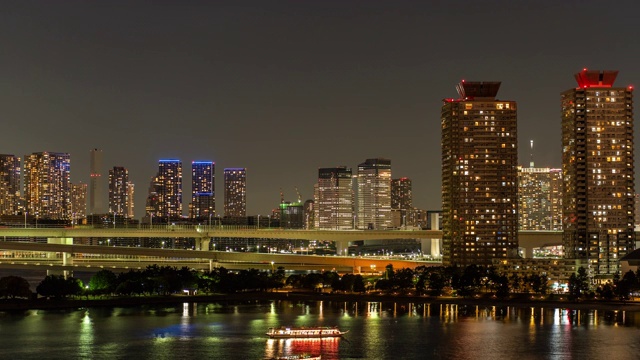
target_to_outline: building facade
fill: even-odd
[[[517,106],[515,101],[503,101],[496,98],[501,82],[467,82],[463,81],[457,87],[459,99],[444,99],[441,114],[442,139],[443,263],[447,265],[467,266],[472,264],[490,265],[495,257],[499,259],[516,257],[518,248],[517,232],[518,228],[517,177]]]
[[[126,168],[116,166],[109,170],[109,213],[130,218],[133,211],[133,185],[129,180],[128,170]]]
[[[86,218],[87,212],[87,193],[88,187],[86,183],[71,183],[71,219],[73,223],[77,224],[78,220]]]
[[[526,168],[520,167],[518,171],[519,230],[550,230],[557,231],[562,230],[562,169],[540,168],[530,167]]]
[[[158,182],[159,186],[157,191],[158,197],[158,216],[168,219],[177,219],[182,217],[182,161],[174,159],[165,159],[159,161]]]
[[[70,169],[70,155],[66,153],[44,152],[40,152],[25,156],[24,167],[25,197],[25,207],[28,214],[37,218],[60,220],[71,219],[71,192]]]
[[[326,230],[345,230],[354,229],[355,225],[354,200],[352,174],[352,169],[345,166],[330,168],[320,168],[318,171],[318,182],[315,186],[314,192],[315,218],[315,228]]]
[[[388,159],[376,158],[374,159],[367,159],[365,162],[358,165],[357,184],[357,221],[359,229],[369,229],[384,230],[392,227],[391,206],[391,161]]]
[[[104,213],[103,202],[103,198],[104,194],[103,189],[102,162],[102,150],[95,148],[90,151],[90,172],[89,195],[89,213],[94,214],[99,214]]]
[[[634,179],[633,104],[631,87],[613,87],[618,71],[592,71],[585,69],[575,76],[579,86],[561,93],[562,121],[562,168],[565,187],[563,202],[563,241],[565,256],[570,259],[582,259],[587,261],[589,273],[595,277],[608,278],[619,271],[619,260],[635,248],[634,218],[635,213],[634,198]]]
[[[410,213],[413,207],[412,202],[412,184],[411,179],[405,177],[394,179],[391,182],[391,206],[392,210],[398,210],[400,214],[400,226],[405,226],[413,223],[410,217]]]
[[[224,206],[224,217],[246,217],[246,168],[224,168],[224,185],[225,189]]]
[[[21,198],[21,175],[20,158],[13,155],[5,154],[0,154],[0,215],[17,215],[22,211]]]
[[[211,161],[192,161],[192,195],[190,207],[190,218],[198,220],[208,220],[213,216],[215,216],[215,164]]]

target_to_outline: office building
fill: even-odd
[[[301,201],[293,202],[286,201],[279,204],[280,220],[280,227],[287,229],[303,229],[305,225],[305,218],[304,205]]]
[[[159,161],[158,182],[159,186],[157,190],[158,202],[157,206],[158,210],[157,216],[171,220],[182,218],[182,161],[174,159],[164,159]]]
[[[212,216],[215,217],[215,163],[208,161],[192,161],[192,197],[190,207],[190,218],[197,220],[210,220]]]
[[[501,82],[468,82],[462,81],[457,87],[459,99],[444,99],[441,114],[442,140],[443,261],[444,265],[491,265],[494,258],[498,259],[516,257],[518,249],[517,230],[518,226],[517,199],[517,110],[515,101],[503,101],[496,98]]]
[[[595,278],[610,278],[619,271],[619,260],[635,248],[634,220],[635,211],[634,200],[634,173],[633,114],[632,87],[613,87],[618,71],[594,71],[585,69],[575,76],[578,86],[561,93],[562,117],[562,168],[565,187],[563,201],[563,243],[566,258],[586,260],[589,273]]]
[[[0,154],[0,215],[18,215],[21,210],[21,183],[20,179],[21,175],[20,158],[13,155],[4,154]]]
[[[224,168],[224,185],[225,189],[224,206],[224,217],[246,217],[246,168]]]
[[[25,156],[24,165],[25,207],[29,215],[37,218],[59,220],[71,219],[71,208],[70,155],[66,153],[44,152],[40,152]]]
[[[347,230],[355,228],[354,196],[353,191],[352,169],[345,166],[330,168],[320,168],[318,171],[318,182],[315,186],[314,190],[315,220],[315,228],[323,230]]]
[[[365,162],[358,165],[357,184],[357,221],[359,229],[367,229],[384,230],[392,227],[391,208],[391,161],[387,159],[376,158],[374,159],[367,159]]]
[[[315,204],[314,200],[306,200],[304,204],[304,229],[310,230],[315,228]]]
[[[519,167],[518,172],[519,230],[550,230],[557,231],[562,230],[562,169],[527,167]]]

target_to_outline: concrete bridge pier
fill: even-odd
[[[430,256],[434,259],[440,259],[442,255],[441,256],[442,248],[442,238],[432,238],[430,239],[421,239],[421,250],[422,254],[426,256]]]
[[[339,240],[335,240],[336,251],[336,255],[343,256],[347,256],[348,247],[349,245],[349,241]]]
[[[54,244],[73,245],[73,238],[66,237],[64,238],[47,238],[47,243]],[[62,266],[69,266],[73,265],[73,253],[67,252],[61,252]],[[63,275],[66,279],[68,276],[72,276],[72,271],[65,270],[59,271],[51,270],[47,270],[47,275]],[[56,253],[49,252],[47,255],[48,258],[56,258]]]
[[[196,250],[204,251],[208,251],[211,240],[211,238],[207,237],[205,238],[196,238],[195,241]]]

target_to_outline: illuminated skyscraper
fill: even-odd
[[[75,224],[78,219],[86,218],[87,210],[87,183],[75,183],[71,185],[71,218]]]
[[[246,168],[226,168],[224,171],[224,184],[225,188],[224,207],[224,217],[246,217]]]
[[[190,208],[190,217],[193,219],[208,219],[212,216],[215,216],[215,163],[208,161],[192,161],[192,198]]]
[[[128,202],[126,205],[126,213],[127,217],[132,218],[134,218],[135,214],[134,211],[135,187],[134,183],[133,183],[129,181],[127,185]]]
[[[25,195],[25,205],[27,213],[40,218],[57,219],[71,219],[71,211],[70,155],[66,153],[40,152],[25,156],[24,167]]]
[[[519,230],[562,230],[562,169],[540,168],[531,167],[525,168],[521,167],[518,172],[519,226]]]
[[[151,218],[160,216],[159,213],[159,197],[160,185],[158,175],[152,178],[149,185],[148,194],[146,201],[145,210],[147,216]]]
[[[413,208],[412,203],[412,184],[411,179],[405,177],[397,179],[393,179],[391,183],[391,206],[392,210],[400,212],[401,219],[400,226],[406,226],[410,216],[408,216]]]
[[[21,174],[20,159],[14,155],[0,154],[0,215],[17,215],[21,210],[20,202],[21,204],[20,178]]]
[[[109,213],[110,213],[125,217],[132,217],[131,213],[133,210],[133,198],[132,194],[133,184],[129,182],[128,170],[125,168],[116,166],[109,170]]]
[[[565,256],[571,259],[581,259],[587,262],[590,273],[596,277],[608,277],[620,271],[619,260],[635,248],[634,217],[634,173],[633,114],[632,87],[612,87],[619,71],[590,71],[586,69],[575,75],[579,86],[561,93],[562,117],[562,139],[563,173],[565,188],[563,202],[563,240]]]
[[[104,212],[103,203],[104,192],[103,191],[102,162],[102,150],[98,149],[92,149],[90,152],[90,169],[89,204],[89,213],[94,214],[100,214]]]
[[[491,265],[492,259],[516,257],[518,249],[517,231],[518,227],[517,198],[517,121],[516,102],[496,100],[501,82],[462,82],[457,86],[459,99],[444,99],[441,113],[442,143],[443,263],[449,265],[467,266],[472,264]]]
[[[174,159],[165,159],[159,161],[158,182],[159,186],[158,191],[158,212],[157,216],[169,219],[177,219],[182,217],[182,161]]]
[[[320,168],[318,171],[318,182],[315,187],[314,201],[315,209],[315,227],[318,229],[335,230],[345,230],[354,229],[355,223],[354,201],[352,172],[351,168],[343,166],[332,168]]]
[[[391,208],[391,161],[387,159],[378,158],[374,159],[367,159],[365,162],[358,165],[357,184],[357,218],[358,228],[363,229],[370,229],[383,230],[392,227]]]

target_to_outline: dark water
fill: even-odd
[[[302,353],[321,354],[323,359],[632,359],[640,359],[640,312],[575,311],[564,309],[555,309],[414,304],[274,301],[265,303],[217,304],[185,304],[173,307],[97,308],[67,311],[30,311],[18,314],[0,312],[0,359],[261,359]],[[264,334],[267,328],[283,324],[337,326],[350,332],[342,339],[305,340],[269,340]]]

